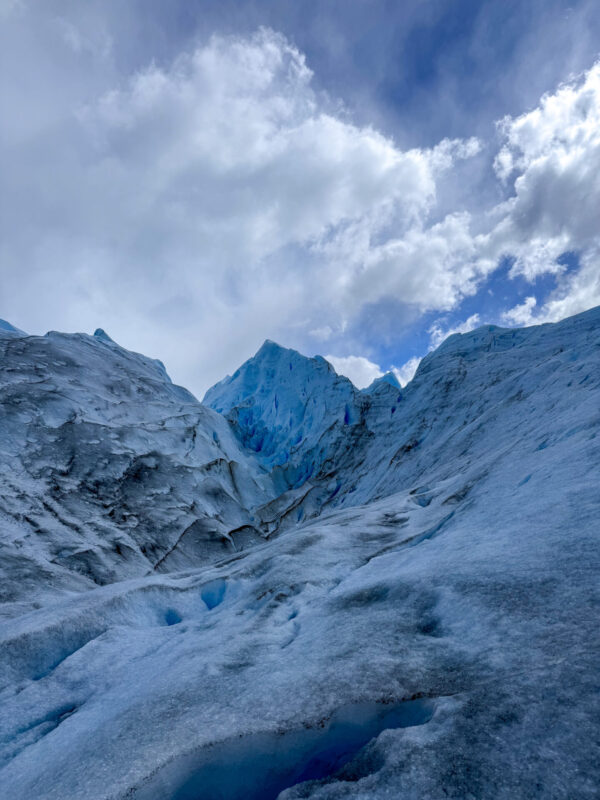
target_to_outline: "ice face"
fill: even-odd
[[[201,405],[184,389],[172,384],[161,363],[124,350],[105,336],[52,334],[42,337],[12,337],[1,340],[0,424],[4,554],[0,567],[2,579],[0,592],[4,603],[28,601],[37,590],[81,589],[147,573],[206,563],[237,551],[264,534],[259,521],[253,519],[252,509],[270,500],[275,492],[268,474],[242,451],[224,418]]]
[[[215,386],[206,393],[203,402],[229,419],[237,433],[243,446],[253,452],[258,460],[268,468],[279,466],[286,468],[290,486],[297,486],[306,481],[313,473],[317,459],[312,455],[327,428],[333,428],[332,438],[337,438],[340,429],[358,420],[361,415],[360,394],[348,379],[337,375],[331,365],[322,358],[308,358],[267,340],[256,354],[231,376]]]
[[[24,332],[3,319],[0,319],[0,336],[27,336]]]
[[[101,328],[97,328],[94,333],[94,337],[104,342],[113,343],[113,341],[109,335]]]
[[[369,394],[381,387],[384,383],[395,389],[400,390],[400,384],[394,373],[388,372],[376,379],[366,388],[362,390],[365,393]]]
[[[337,383],[324,364],[269,344],[219,392],[232,405],[222,415],[177,391],[152,360],[82,334],[1,340],[2,550],[3,623],[0,627],[0,786],[10,800],[202,797],[209,784],[224,797],[337,798],[595,798],[600,778],[596,735],[600,704],[597,690],[600,455],[600,309],[558,323],[516,331],[488,327],[451,338],[423,361],[413,381],[401,392],[386,382],[366,396]],[[312,463],[310,480],[293,484],[285,463],[267,464],[289,438],[278,415],[311,397],[319,386],[321,416],[303,429],[308,442],[291,449],[293,468]],[[253,407],[256,419],[274,428],[269,458],[254,450],[241,415],[226,421],[232,410]],[[286,384],[284,371],[301,375]]]

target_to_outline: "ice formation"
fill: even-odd
[[[189,800],[382,798],[596,798],[600,783],[598,661],[600,490],[600,308],[554,324],[522,329],[487,327],[452,336],[422,361],[413,380],[403,390],[387,377],[360,392],[321,358],[310,359],[270,342],[200,402],[171,382],[161,362],[124,350],[104,333],[31,336],[0,322],[0,592],[0,788],[9,800],[118,800]]]

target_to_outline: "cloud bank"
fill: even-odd
[[[513,187],[513,193],[502,209],[504,216],[490,237],[496,252],[505,251],[516,258],[510,274],[514,277],[520,274],[532,283],[541,275],[553,273],[558,277],[556,289],[542,307],[535,313],[535,304],[530,301],[525,314],[514,310],[513,317],[521,322],[556,320],[600,303],[600,61],[588,71],[558,88],[555,93],[545,95],[535,109],[516,118],[507,117],[498,124],[504,143],[494,162],[498,178]],[[558,258],[569,251],[579,254],[580,269],[567,275]]]
[[[545,274],[555,275],[556,289],[542,305],[528,301],[504,312],[506,322],[553,319],[600,302],[598,211],[600,203],[600,64],[542,99],[532,112],[500,121],[494,163],[501,200],[492,208],[469,207],[443,212],[439,203],[440,187],[450,187],[462,165],[494,147],[477,139],[443,140],[433,147],[402,150],[395,141],[369,126],[357,125],[341,103],[314,89],[314,77],[302,53],[280,33],[263,28],[249,36],[214,36],[167,64],[150,64],[124,79],[114,75],[112,86],[8,124],[3,171],[11,200],[0,222],[2,295],[13,299],[3,314],[25,328],[54,327],[59,312],[62,327],[89,330],[101,324],[121,343],[163,358],[177,379],[199,393],[254,351],[267,336],[304,350],[328,350],[333,364],[362,384],[381,374],[372,345],[357,325],[365,309],[385,307],[390,323],[458,309],[465,297],[473,296],[504,258],[512,259],[511,277],[533,283]],[[110,37],[91,37],[63,22],[56,25],[56,42],[74,61],[111,64]],[[567,271],[559,258],[566,252],[577,252],[578,269]],[[436,323],[429,332],[434,346],[448,330]],[[405,383],[418,358],[397,369]],[[455,329],[467,330],[480,320],[475,313]]]
[[[541,306],[534,295],[529,295],[519,304],[502,312],[499,321],[507,325],[524,325],[557,320],[600,304],[600,63],[595,63],[590,70],[562,85],[554,93],[544,95],[535,109],[516,118],[506,117],[497,123],[501,146],[493,161],[495,173],[507,192],[506,198],[477,219],[473,213],[457,214],[426,230],[423,244],[418,248],[427,277],[439,288],[439,267],[449,259],[451,266],[448,272],[457,282],[460,294],[466,295],[479,278],[497,268],[503,259],[511,259],[510,279],[521,277],[534,287],[537,279],[551,274],[555,279],[555,288]],[[431,350],[451,334],[469,332],[482,321],[476,312],[463,322],[445,329],[437,322],[429,329]],[[420,294],[423,309],[447,310],[458,306],[460,296],[453,295],[450,283],[445,293],[449,300],[446,306],[440,301],[441,293],[429,306],[427,291]],[[398,242],[388,241],[382,246],[386,252],[402,253],[415,230]],[[560,258],[566,254],[575,255],[579,266],[570,272]],[[394,267],[388,264],[387,279],[391,281]],[[469,230],[478,225],[480,232],[473,236]],[[432,249],[436,252],[433,261],[429,256]]]

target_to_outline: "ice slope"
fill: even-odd
[[[1,335],[5,336],[9,335],[20,336],[26,336],[27,334],[6,321],[0,318],[0,329]]]
[[[211,567],[107,586],[12,620],[2,627],[2,740],[0,782],[13,800],[95,798],[261,798],[265,800],[304,777],[321,776],[320,781],[289,789],[283,798],[511,798],[596,798],[598,782],[598,518],[597,449],[582,432],[538,453],[538,476],[524,483],[519,470],[496,464],[467,501],[454,501],[464,482],[457,462],[454,477],[433,487],[429,505],[417,503],[411,489],[362,507],[339,509]],[[364,707],[397,708],[421,698],[423,714],[408,710],[407,727],[374,726]],[[203,791],[212,776],[223,792]],[[360,748],[362,730],[369,744]]]
[[[264,519],[269,505],[276,535],[216,562],[119,582],[68,595],[58,592],[39,609],[15,613],[0,626],[0,787],[11,800],[113,798],[203,800],[333,798],[436,800],[451,797],[489,800],[597,798],[600,780],[598,663],[600,456],[600,309],[557,324],[515,331],[487,328],[450,339],[424,362],[412,383],[400,393],[378,386],[363,408],[362,416],[329,438],[326,423],[340,412],[332,406],[309,428],[317,443],[332,442],[338,449],[320,461],[308,487],[300,485],[256,512]],[[310,497],[323,497],[330,482],[339,483],[337,493],[321,506]],[[295,515],[296,525],[278,526],[278,519]],[[232,435],[228,452],[243,458]],[[257,419],[274,413],[259,402]],[[304,520],[302,509],[321,517]],[[39,437],[44,426],[25,431]],[[34,393],[32,404],[46,406]]]
[[[466,498],[472,486],[484,476],[492,463],[503,463],[507,471],[523,471],[523,479],[536,473],[540,452],[576,435],[593,449],[600,421],[599,389],[600,309],[596,308],[561,322],[522,329],[506,329],[488,325],[467,334],[455,334],[422,361],[412,382],[403,390],[400,402],[369,421],[374,438],[367,440],[351,462],[352,477],[348,491],[353,497],[344,496],[348,483],[340,490],[338,502],[362,502],[385,495],[410,482],[442,481],[454,475],[456,462],[460,458],[461,474],[470,476],[461,490],[461,497]],[[420,489],[425,501],[429,491],[425,485]]]
[[[524,477],[536,468],[536,456],[529,453],[532,439],[541,450],[564,437],[570,437],[585,424],[591,435],[598,427],[598,351],[600,340],[600,309],[593,310],[558,323],[513,330],[488,325],[466,334],[455,334],[422,361],[413,380],[401,391],[383,380],[355,395],[360,413],[346,426],[335,426],[345,406],[327,386],[320,387],[321,396],[328,398],[317,407],[321,417],[320,435],[314,420],[314,441],[308,444],[301,440],[291,454],[297,463],[310,459],[311,473],[301,490],[301,496],[287,514],[295,520],[321,513],[324,507],[361,504],[388,495],[410,484],[418,487],[419,502],[428,503],[430,480],[442,481],[454,474],[458,457],[465,476],[475,464],[482,476],[491,463],[511,455],[525,468]],[[283,394],[287,392],[300,404],[307,394],[303,382],[313,360],[294,354],[303,368],[297,368],[295,381],[284,382],[285,368],[271,373],[271,381],[278,389],[279,404],[286,407],[293,401]],[[269,413],[259,395],[253,397],[253,416],[265,416]],[[248,434],[239,415],[236,428],[241,442],[245,442]],[[237,397],[229,395],[223,403],[237,414]],[[460,492],[466,497],[477,475],[465,480]],[[261,350],[252,361],[254,365],[261,357]],[[283,518],[278,524],[290,524]]]
[[[271,499],[274,489],[261,467],[243,453],[224,418],[199,403],[188,391],[172,384],[162,363],[119,348],[102,330],[93,335],[49,333],[45,336],[29,336],[4,325],[0,330],[0,482],[0,598],[5,602],[36,602],[38,590],[49,596],[58,589],[87,589],[96,585],[218,558],[261,536],[251,509]]]

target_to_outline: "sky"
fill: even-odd
[[[164,361],[173,380],[201,397],[207,388],[237,368],[269,338],[308,355],[322,354],[361,388],[389,369],[405,384],[421,358],[448,335],[488,324],[515,326],[554,321],[600,304],[600,4],[595,0],[460,0],[86,0],[0,0],[0,316],[26,332],[106,330],[118,344]]]

